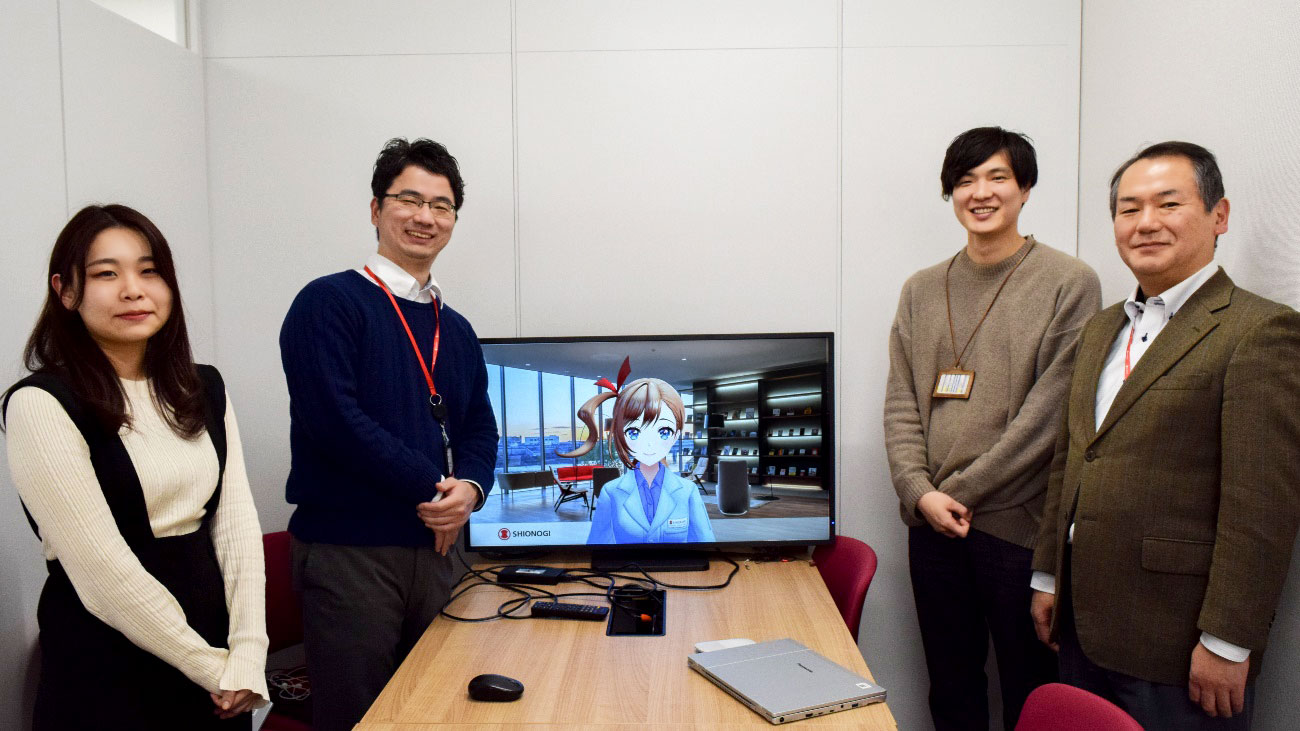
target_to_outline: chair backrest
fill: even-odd
[[[603,485],[616,479],[620,476],[619,470],[614,467],[594,467],[592,474],[593,490],[593,497],[598,499]]]
[[[286,531],[263,534],[266,586],[265,602],[266,612],[266,628],[269,641],[268,651],[273,652],[302,643],[302,612],[299,598],[293,587],[290,544],[290,534]]]
[[[817,547],[813,552],[813,560],[855,641],[857,640],[864,601],[877,567],[877,557],[874,550],[867,544],[849,536],[835,536],[834,543]]]
[[[691,475],[693,477],[703,477],[708,466],[709,458],[703,457],[697,460]]]
[[[745,460],[733,460],[723,459],[718,462],[718,478],[716,487],[719,511],[725,515],[740,515],[748,512],[750,500],[747,463]]]
[[[1090,731],[1094,729],[1106,729],[1110,731],[1142,731],[1143,727],[1123,710],[1109,701],[1086,690],[1059,683],[1050,683],[1037,688],[1027,697],[1016,726],[1016,731]]]

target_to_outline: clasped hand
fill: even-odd
[[[258,694],[249,689],[242,689],[237,691],[231,690],[223,690],[219,693],[209,693],[215,707],[213,713],[224,720],[252,710],[254,704],[262,698]]]
[[[436,502],[420,503],[417,507],[417,513],[422,522],[435,533],[435,548],[440,555],[447,555],[457,539],[461,528],[467,521],[477,501],[478,491],[471,483],[448,476],[434,486],[442,494],[442,498]]]
[[[969,530],[972,514],[970,510],[950,496],[938,490],[933,490],[923,495],[918,501],[917,510],[935,531],[950,538],[965,538]]]

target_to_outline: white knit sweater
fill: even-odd
[[[14,392],[7,413],[7,448],[11,471],[20,496],[39,526],[46,558],[59,560],[83,604],[96,617],[124,634],[131,642],[182,671],[188,678],[208,691],[249,689],[267,699],[264,671],[267,648],[264,606],[264,566],[260,529],[249,486],[234,410],[227,399],[225,420],[228,448],[222,493],[212,521],[212,537],[225,586],[225,599],[230,616],[229,649],[210,647],[187,623],[176,598],[144,569],[118,531],[91,464],[87,444],[59,402],[43,389],[28,387]],[[198,530],[218,474],[218,461],[208,433],[188,441],[173,432],[151,398],[148,381],[122,380],[133,425],[119,432],[141,484],[153,533],[158,537],[183,535]]]

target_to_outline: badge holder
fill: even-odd
[[[972,391],[974,375],[973,371],[967,371],[953,368],[940,371],[937,375],[932,397],[937,398],[968,399]]]

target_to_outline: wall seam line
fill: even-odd
[[[59,83],[61,138],[63,183],[65,203],[65,217],[71,218],[69,174],[68,168],[69,164],[68,147],[66,91],[64,81],[64,66],[62,14],[62,2],[58,2],[55,7],[56,11],[56,34],[58,50],[58,71]]]
[[[843,336],[844,282],[844,91],[844,1],[840,0],[837,27],[837,174],[836,207],[837,213],[836,294],[835,331],[841,336],[841,341],[834,354],[834,370],[836,374],[842,373],[841,362],[844,347]],[[841,450],[836,449],[832,478],[833,484],[839,485]],[[834,428],[837,435],[842,434],[840,403],[833,404],[835,421]],[[835,497],[834,515],[838,523],[843,490],[836,490]],[[834,397],[837,401],[841,396],[841,390],[832,382]]]
[[[203,100],[204,148],[206,199],[207,242],[209,266],[211,355],[213,365],[220,364],[220,339],[218,325],[218,302],[216,242],[214,237],[212,158],[211,153],[212,149],[209,100],[208,69],[208,59],[202,55],[200,43],[200,29],[197,15],[192,15],[190,11],[199,12],[199,6],[197,0],[185,3],[186,13],[187,39],[192,40],[193,46],[190,50],[199,58]]]
[[[1082,125],[1083,103],[1083,38],[1084,32],[1083,25],[1083,0],[1079,0],[1079,29],[1077,90],[1076,95],[1078,102],[1076,114],[1076,224],[1075,257],[1081,260],[1082,210],[1083,171],[1082,166],[1082,141],[1083,129]]]
[[[515,337],[522,337],[522,311],[521,300],[522,296],[520,224],[519,168],[518,79],[517,54],[517,21],[515,0],[510,1],[510,42],[512,153],[513,234],[514,302]]]

